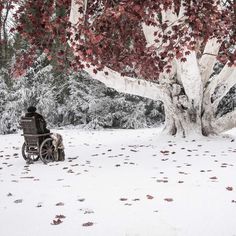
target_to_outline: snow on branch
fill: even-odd
[[[80,20],[84,18],[84,13],[85,12],[81,13],[80,9],[84,9],[84,4],[83,0],[72,0],[71,3],[70,14],[69,21],[74,25],[78,24],[80,21]],[[87,8],[87,2],[86,0],[85,8]]]
[[[223,98],[236,83],[236,69],[235,67],[231,67],[227,70],[230,72],[227,76],[225,80],[219,81],[219,83],[217,85],[220,91],[219,94],[215,94],[217,95],[217,99],[214,100],[213,104],[213,108],[216,113],[217,109],[217,108],[220,102]]]
[[[216,100],[214,102],[214,107],[215,108],[211,107],[216,111],[218,105],[221,100],[227,93],[230,89],[236,82],[236,69],[234,66],[230,67],[226,64],[220,73],[220,74],[211,80],[210,84],[209,84],[204,92],[204,96],[206,100],[210,101],[212,96],[216,92],[216,88],[221,88],[220,92],[221,91],[219,95],[216,94],[217,96]]]
[[[190,98],[191,98],[195,101],[199,101],[199,100],[202,96],[202,85],[200,71],[199,69],[195,51],[191,51],[190,55],[186,55],[186,61],[176,60],[177,64],[177,72],[178,80],[181,81],[185,90],[186,95]]]
[[[217,119],[212,122],[212,127],[213,127],[215,132],[218,133],[224,132],[231,129],[236,127],[236,110],[232,110],[234,111],[228,113]]]
[[[92,66],[88,67],[85,67],[84,70],[88,73],[89,73],[92,78],[98,80],[103,83],[108,87],[112,88],[120,92],[144,97],[155,100],[164,100],[165,95],[163,92],[163,88],[162,86],[152,82],[140,79],[133,78],[126,76],[122,76],[117,72],[107,67],[104,68],[103,71],[98,71],[95,75],[94,71],[96,68]]]
[[[205,47],[204,51],[199,63],[202,77],[202,81],[204,87],[210,77],[213,72],[213,68],[216,62],[216,58],[217,56],[221,45],[216,38],[211,38],[213,39],[209,39],[206,44]]]

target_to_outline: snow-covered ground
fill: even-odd
[[[45,165],[40,161],[27,166],[21,155],[20,150],[23,140],[19,134],[0,136],[0,236],[89,236],[232,236],[236,234],[236,140],[231,136],[212,138],[180,139],[168,138],[161,135],[159,129],[145,129],[141,130],[113,130],[99,131],[63,130],[57,131],[63,135],[66,148],[66,160]],[[230,133],[236,135],[236,129]]]

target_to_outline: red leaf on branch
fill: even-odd
[[[96,36],[91,38],[93,39],[91,40],[93,44],[96,44],[100,42],[103,38],[104,37],[100,34],[101,35],[96,35]]]
[[[92,49],[87,49],[86,52],[87,55],[92,55],[93,51]]]
[[[176,58],[179,59],[184,56],[183,55],[181,52],[177,52],[176,54]]]
[[[93,71],[96,75],[97,74],[97,70],[95,69],[93,69]]]

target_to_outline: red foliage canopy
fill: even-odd
[[[105,65],[126,75],[133,76],[140,76],[146,79],[154,79],[158,78],[159,72],[169,68],[171,61],[176,58],[186,61],[185,55],[189,54],[189,50],[196,50],[199,57],[203,53],[204,46],[208,39],[213,37],[218,39],[222,44],[218,59],[223,62],[229,61],[229,65],[236,65],[236,54],[235,50],[236,36],[236,5],[235,0],[222,1],[210,0],[183,0],[106,0],[88,1],[88,4],[83,23],[76,26],[70,26],[68,18],[70,9],[71,0],[56,0],[56,7],[53,0],[26,0],[22,2],[15,15],[18,21],[17,31],[28,40],[31,45],[33,50],[41,50],[48,54],[50,59],[52,52],[56,53],[59,60],[63,63],[62,57],[65,55],[65,48],[69,39],[75,53],[75,57],[66,58],[70,63],[71,67],[76,68],[84,68],[82,62],[92,63],[97,66],[98,70],[102,70]],[[157,49],[154,45],[147,47],[146,40],[141,26],[144,24],[157,27],[155,34],[156,43],[160,43]],[[182,1],[183,3],[184,15],[180,17],[178,21],[172,23],[163,20],[162,12],[171,9],[178,15],[180,11]],[[59,51],[55,46],[55,40],[59,40],[61,45]],[[74,37],[70,37],[74,29],[75,33]],[[78,10],[82,13],[84,10],[82,7]]]

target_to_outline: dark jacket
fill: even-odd
[[[25,114],[25,117],[35,117],[37,129],[39,134],[48,133],[50,133],[50,130],[46,128],[47,125],[45,120],[44,120],[43,116],[36,112],[29,112]]]

